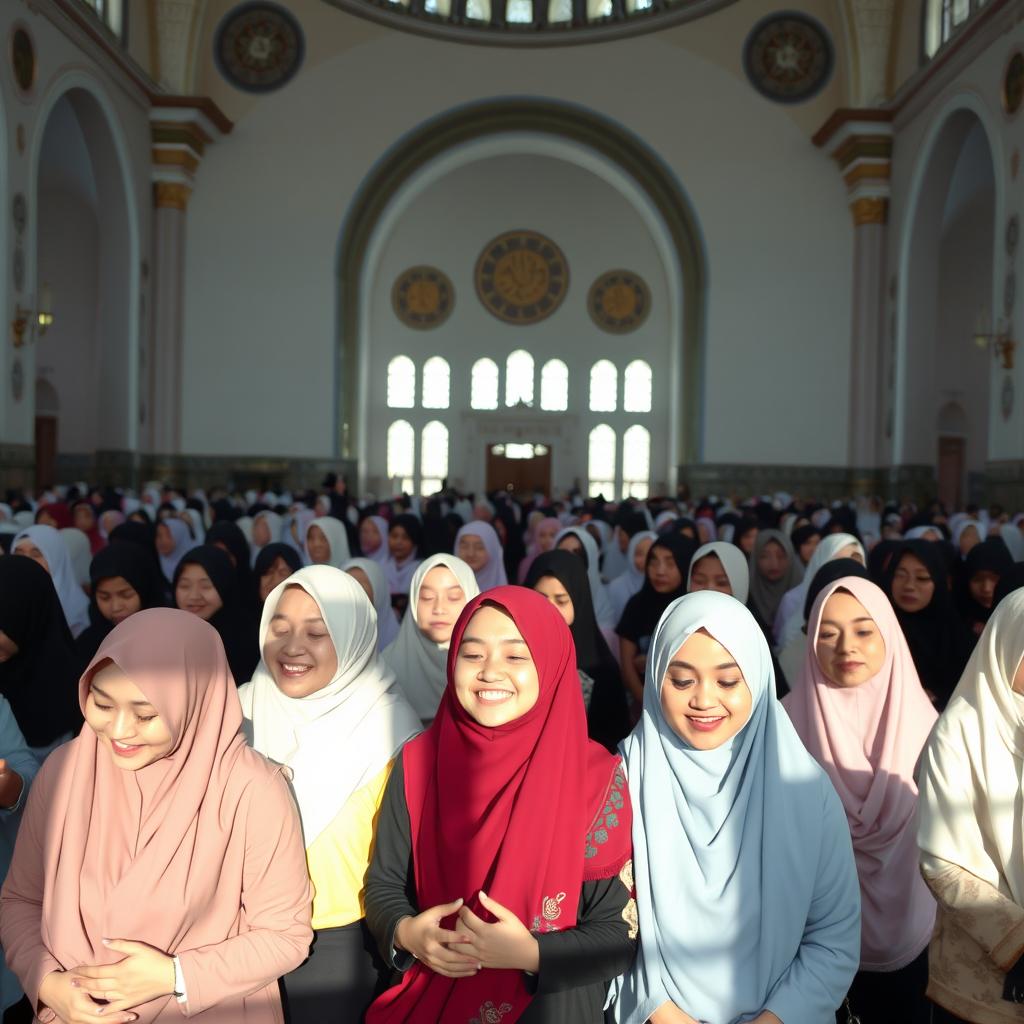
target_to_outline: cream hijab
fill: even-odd
[[[381,651],[395,640],[399,631],[399,623],[391,604],[391,597],[383,568],[379,563],[367,558],[350,558],[340,567],[347,572],[352,569],[359,569],[367,576],[373,595],[372,601],[377,615],[378,635],[378,650]]]
[[[442,566],[450,570],[461,585],[467,602],[479,594],[480,589],[472,569],[461,559],[449,554],[438,554],[425,559],[419,566],[411,581],[408,607],[395,641],[382,652],[382,660],[395,675],[404,693],[421,720],[428,721],[434,718],[447,683],[447,663],[449,644],[435,644],[421,631],[417,617],[419,593],[427,574],[434,568]]]
[[[346,528],[340,520],[329,516],[313,518],[308,524],[302,538],[307,560],[309,559],[308,533],[315,525],[323,532],[330,548],[330,556],[327,564],[340,569],[351,559],[351,555]]]
[[[1024,906],[1024,794],[1019,783],[1024,766],[1024,697],[1012,691],[1012,682],[1024,655],[1024,590],[1017,590],[1002,600],[989,619],[959,682],[926,747],[921,763],[918,840],[921,852],[958,866],[993,886],[1019,906]]]
[[[293,789],[302,819],[307,849],[337,816],[351,795],[377,776],[393,758],[404,742],[420,731],[420,722],[402,694],[390,670],[380,663],[377,653],[377,616],[362,587],[350,575],[330,566],[319,565],[302,568],[271,591],[264,606],[259,639],[262,651],[279,601],[289,586],[299,586],[316,601],[335,648],[338,664],[336,675],[323,689],[303,698],[286,697],[279,689],[262,658],[252,681],[238,688],[247,729],[254,749],[291,769]]]
[[[694,567],[698,561],[709,555],[715,555],[721,563],[724,571],[729,580],[733,597],[746,606],[749,594],[749,570],[746,557],[741,550],[732,543],[721,541],[712,541],[699,548],[691,559],[687,581],[687,589],[689,593]]]

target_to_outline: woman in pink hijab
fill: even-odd
[[[527,555],[520,564],[518,571],[518,584],[523,584],[535,559],[541,554],[553,549],[555,538],[562,528],[560,521],[553,517],[543,517],[532,527],[532,535],[527,550]]]
[[[863,1024],[928,1024],[931,1006],[924,996],[928,981],[927,948],[933,933],[936,905],[920,874],[916,833],[917,787],[914,777],[916,765],[937,715],[920,682],[907,644],[888,598],[874,583],[859,577],[844,577],[827,586],[815,601],[807,625],[808,649],[801,677],[783,703],[807,749],[828,774],[844,806],[852,835],[862,898],[861,966],[849,991],[846,1010]]]
[[[0,942],[41,1023],[98,1024],[105,1022],[167,1022],[198,1014],[218,1024],[281,1024],[283,1019],[277,979],[305,960],[311,939],[311,893],[298,814],[281,770],[248,747],[241,731],[242,712],[217,631],[196,616],[170,608],[139,612],[116,627],[102,643],[80,682],[80,700],[86,723],[78,737],[50,756],[32,788],[0,903]]]

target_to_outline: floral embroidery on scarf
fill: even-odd
[[[558,931],[558,927],[555,923],[562,913],[561,903],[566,899],[566,892],[560,892],[554,897],[544,897],[542,904],[542,912],[533,919],[531,931],[535,933],[542,933]]]
[[[512,1011],[513,1007],[511,1003],[503,1003],[497,1007],[493,1001],[487,1001],[480,1008],[478,1012],[478,1016],[471,1019],[467,1024],[500,1024],[503,1017]]]
[[[625,772],[620,762],[616,769],[603,810],[597,816],[586,838],[585,858],[590,859],[597,856],[599,847],[607,843],[609,838],[609,830],[620,827],[619,813],[624,805],[624,791],[626,784]]]

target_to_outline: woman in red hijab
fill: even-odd
[[[444,1024],[600,1024],[609,982],[629,967],[636,947],[636,912],[632,889],[631,810],[621,760],[589,739],[571,634],[560,614],[540,594],[508,585],[487,591],[467,604],[453,632],[448,663],[448,685],[432,727],[406,745],[393,770],[383,802],[365,896],[367,919],[385,958],[402,977],[369,1008],[366,1024],[401,1024],[428,1021]]]

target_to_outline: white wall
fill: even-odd
[[[186,323],[184,448],[187,452],[327,456],[335,450],[333,373],[337,333],[335,272],[339,231],[350,199],[372,167],[402,135],[429,119],[475,99],[524,94],[583,105],[627,126],[661,157],[689,197],[703,231],[708,264],[707,374],[703,387],[705,461],[843,464],[846,459],[852,230],[842,178],[785,109],[763,100],[737,75],[658,35],[598,46],[531,52],[472,48],[389,32],[308,68],[286,88],[247,108],[230,137],[208,150],[189,211]],[[240,397],[225,416],[224,389],[227,380]],[[438,240],[424,247],[424,261],[433,263]],[[480,227],[473,248],[490,236]],[[495,193],[498,211],[509,198]],[[496,212],[495,222],[516,223]]]
[[[373,268],[369,330],[369,465],[386,466],[386,428],[393,419],[406,418],[419,430],[432,419],[441,419],[453,434],[449,475],[462,486],[481,487],[484,462],[483,446],[470,452],[458,443],[460,412],[469,408],[471,368],[476,359],[489,355],[504,370],[506,356],[517,347],[531,352],[536,361],[535,408],[539,408],[541,366],[550,358],[561,358],[570,368],[569,412],[579,414],[580,441],[571,458],[555,448],[553,472],[559,482],[587,478],[585,437],[596,423],[609,422],[620,434],[633,422],[643,422],[659,440],[667,436],[671,386],[669,293],[662,260],[637,212],[622,194],[586,170],[549,157],[524,155],[480,160],[455,170],[417,194],[384,242],[380,260]],[[473,268],[482,249],[497,234],[515,228],[528,228],[549,236],[562,250],[568,263],[570,285],[564,302],[552,316],[533,326],[508,325],[491,315],[476,298]],[[427,332],[404,326],[392,312],[391,291],[395,279],[407,268],[424,262],[439,267],[452,279],[456,295],[454,311],[444,324]],[[587,312],[590,285],[604,272],[623,267],[643,276],[652,294],[651,313],[640,329],[619,337],[597,328]],[[452,410],[387,410],[386,406],[386,371],[389,360],[397,354],[410,355],[420,368],[431,355],[443,355],[452,366]],[[620,396],[625,365],[633,358],[645,358],[656,370],[653,415],[623,413],[594,413],[588,411],[590,366],[598,359],[609,359],[619,367]],[[652,473],[662,483],[668,479],[667,451],[663,443]]]

